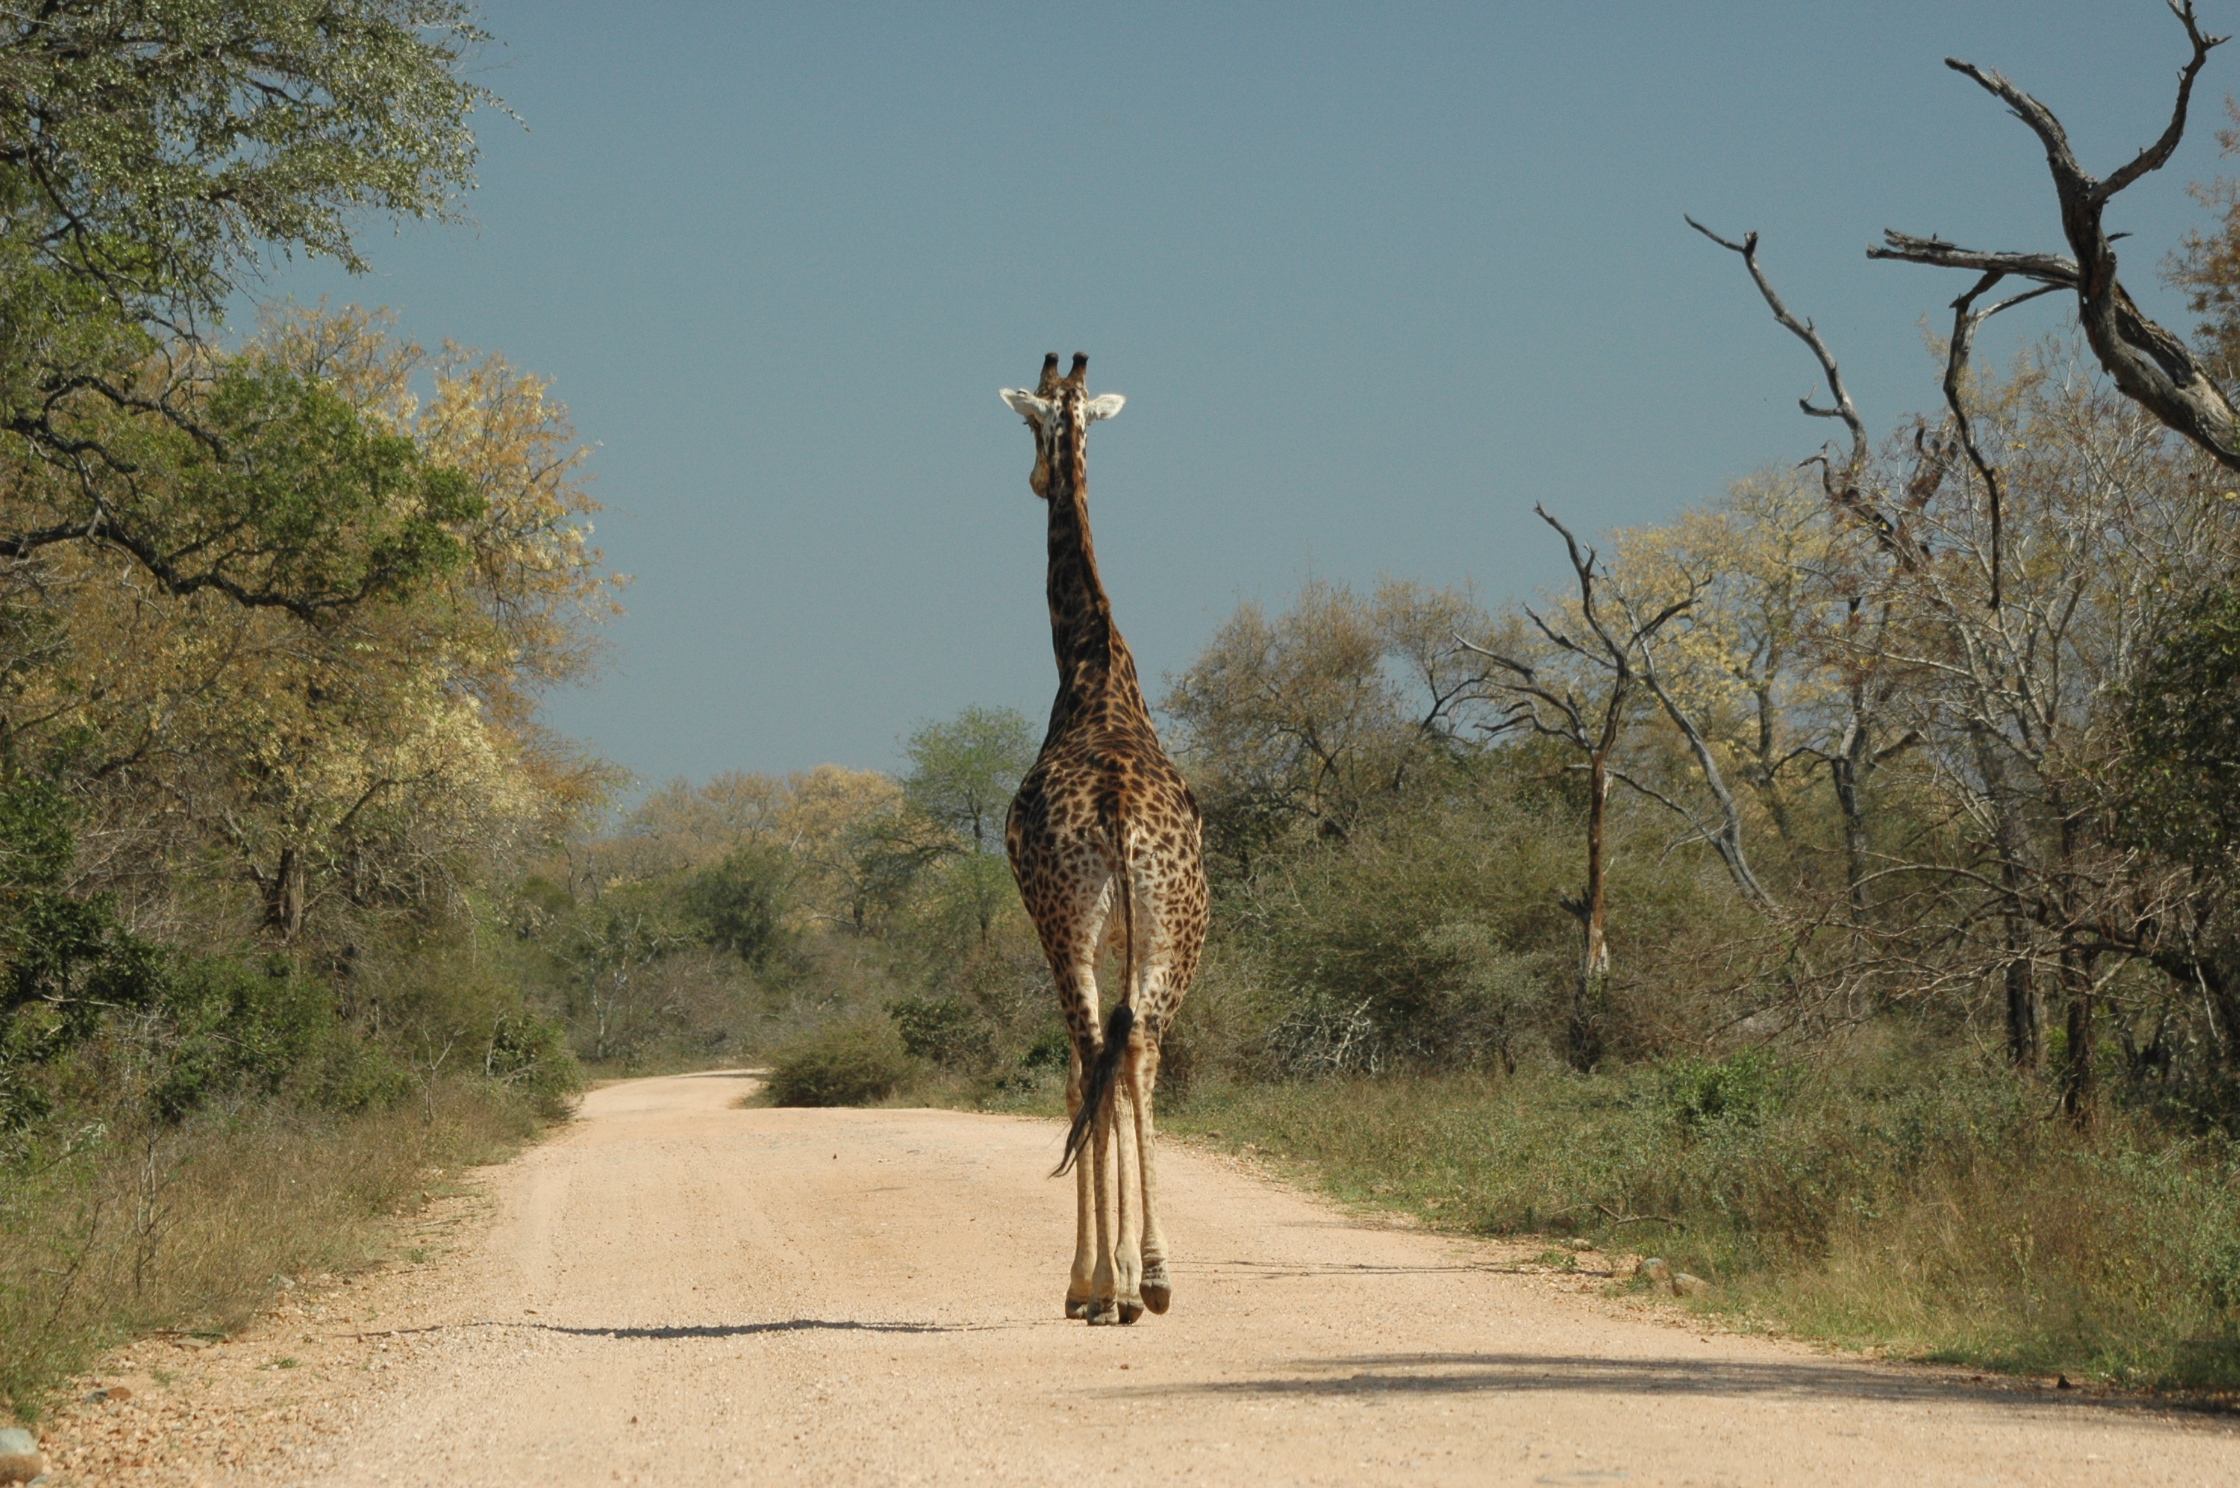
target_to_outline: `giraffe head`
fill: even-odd
[[[1036,458],[1029,485],[1038,497],[1048,498],[1053,459],[1061,442],[1083,434],[1088,423],[1117,416],[1126,402],[1122,395],[1109,393],[1090,398],[1086,391],[1086,353],[1075,353],[1070,373],[1061,378],[1057,372],[1058,354],[1047,353],[1036,389],[1001,389],[998,396],[1021,416],[1036,438]],[[1068,468],[1078,469],[1078,462],[1068,462]]]

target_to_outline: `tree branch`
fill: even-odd
[[[1787,308],[1757,262],[1758,233],[1751,231],[1738,243],[1727,240],[1684,213],[1686,223],[1713,242],[1739,255],[1778,323],[1804,342],[1819,361],[1835,406],[1829,409],[1816,408],[1808,398],[1799,400],[1801,410],[1811,417],[1840,418],[1851,433],[1852,451],[1846,466],[1846,483],[1854,485],[1866,461],[1869,444],[1866,428],[1843,380],[1837,360],[1810,320],[1800,320]]]
[[[1989,463],[1978,442],[1962,399],[1962,387],[1975,333],[1981,324],[2000,312],[2061,287],[2049,284],[2003,300],[1980,312],[1973,310],[1975,301],[2005,279],[2005,271],[1991,270],[1952,304],[1955,315],[1943,388],[1961,443],[1986,484],[1990,523],[1990,589],[1988,608],[1996,612],[2002,603],[2002,494],[1998,469]]]
[[[2041,140],[2060,207],[2064,235],[2074,258],[2043,254],[1979,253],[1942,240],[1886,231],[1884,247],[1867,249],[1870,258],[1973,269],[1981,275],[2011,274],[2078,291],[2080,320],[2097,358],[2122,392],[2230,469],[2240,470],[2240,412],[2197,363],[2181,338],[2146,318],[2119,282],[2116,256],[2102,220],[2105,206],[2116,194],[2167,163],[2182,139],[2193,85],[2211,50],[2227,40],[2200,31],[2191,0],[2165,0],[2186,31],[2192,52],[2181,71],[2171,118],[2160,137],[2103,181],[2088,175],[2077,162],[2062,125],[2050,109],[1997,73],[1953,57],[1945,63],[2003,101]]]

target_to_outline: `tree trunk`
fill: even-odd
[[[307,873],[304,857],[298,849],[291,847],[282,850],[277,870],[265,884],[265,926],[280,933],[282,939],[292,941],[301,931],[305,905]]]
[[[1608,750],[1590,753],[1586,884],[1575,909],[1582,926],[1581,962],[1568,1033],[1570,1063],[1581,1072],[1590,1072],[1601,1059],[1601,1013],[1610,969],[1606,935],[1605,854],[1605,821],[1610,782],[1607,770]]]
[[[2067,994],[2066,1027],[2066,1053],[2061,1102],[2064,1115],[2079,1128],[2092,1126],[2096,1113],[2095,1058],[2095,996],[2092,990],[2092,960],[2066,945],[2061,954],[2063,980]]]
[[[1842,821],[1850,921],[1855,930],[1867,928],[1871,915],[1869,890],[1866,882],[1869,840],[1859,792],[1860,760],[1868,751],[1868,730],[1856,720],[1846,731],[1842,750],[1828,762]]]
[[[2041,1008],[2020,917],[2010,914],[2005,917],[2008,957],[2004,972],[2009,1057],[2014,1068],[2033,1074],[2043,1069],[2044,1057]]]

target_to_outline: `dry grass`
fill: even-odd
[[[1663,1254],[1720,1285],[1705,1303],[1741,1322],[1914,1355],[2014,1370],[2085,1374],[2133,1384],[2222,1391],[2240,1387],[2240,1156],[2226,1143],[2183,1139],[2116,1116],[2089,1138],[2048,1117],[2040,1089],[1961,1058],[1883,1045],[1835,1054],[1807,1069],[1754,1060],[1674,1063],[1591,1077],[1528,1068],[1511,1080],[1453,1077],[1202,1086],[1167,1115],[1166,1128],[1252,1146],[1293,1165],[1346,1201],[1414,1211],[1435,1224],[1486,1233],[1577,1233]]]
[[[23,1420],[36,1417],[44,1394],[114,1341],[162,1329],[221,1334],[237,1326],[291,1273],[352,1268],[381,1252],[386,1240],[385,1218],[418,1204],[459,1167],[495,1159],[532,1134],[538,1121],[525,1099],[492,1085],[459,1082],[437,1087],[427,1099],[376,1113],[341,1118],[277,1106],[201,1112],[183,1123],[89,1122],[47,1132],[0,1170],[0,1401]]]

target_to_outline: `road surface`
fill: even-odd
[[[745,1076],[715,1074],[629,1081],[592,1092],[577,1122],[487,1178],[486,1198],[445,1253],[403,1277],[352,1292],[349,1329],[315,1304],[224,1345],[242,1389],[279,1390],[263,1408],[237,1393],[194,1417],[251,1439],[206,1451],[188,1479],[345,1485],[1153,1483],[1258,1484],[2214,1484],[2240,1483],[2240,1425],[2231,1418],[1827,1355],[1767,1339],[1700,1333],[1680,1316],[1517,1271],[1518,1250],[1355,1217],[1204,1153],[1168,1144],[1160,1173],[1177,1273],[1173,1312],[1123,1329],[1063,1320],[1073,1184],[1046,1178],[1060,1141],[1056,1123],[942,1111],[738,1109]],[[268,1385],[282,1344],[306,1355],[318,1379]],[[109,1481],[90,1456],[67,1481]]]

